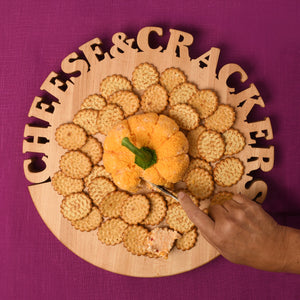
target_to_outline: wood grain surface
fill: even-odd
[[[227,190],[236,193],[241,193],[261,203],[264,201],[267,191],[267,185],[263,180],[252,177],[251,171],[260,170],[267,172],[272,169],[274,160],[274,150],[273,146],[265,148],[256,147],[256,138],[264,138],[268,140],[273,138],[271,124],[269,118],[256,122],[251,123],[247,122],[247,117],[253,106],[258,105],[264,108],[264,103],[254,84],[249,84],[247,88],[240,92],[236,91],[234,87],[228,86],[228,80],[233,73],[240,73],[242,83],[247,80],[247,74],[239,65],[229,63],[223,66],[218,66],[218,61],[220,50],[213,47],[195,59],[190,58],[188,50],[193,41],[192,35],[186,32],[170,29],[170,37],[166,47],[151,45],[150,35],[160,36],[164,34],[162,29],[158,27],[146,27],[141,29],[135,39],[129,38],[123,33],[117,33],[112,37],[113,45],[109,53],[103,53],[100,39],[96,38],[79,47],[80,51],[71,53],[62,61],[60,73],[51,72],[44,82],[41,87],[43,95],[35,98],[29,113],[29,117],[45,121],[46,125],[37,127],[30,124],[26,125],[24,133],[23,153],[43,154],[24,160],[24,170],[26,178],[32,183],[29,188],[32,199],[40,215],[53,234],[69,249],[83,259],[96,266],[120,274],[139,277],[152,277],[167,276],[187,271],[198,267],[210,261],[220,254],[199,234],[197,245],[189,251],[172,250],[167,260],[135,256],[129,253],[122,245],[112,246],[104,246],[97,238],[97,232],[93,231],[88,233],[75,230],[67,220],[63,218],[60,212],[60,204],[63,197],[58,195],[51,186],[50,178],[59,168],[59,161],[61,156],[65,151],[56,143],[54,135],[56,129],[60,124],[72,121],[73,117],[79,109],[83,99],[92,94],[99,93],[100,82],[107,76],[115,74],[121,74],[131,80],[133,69],[141,63],[146,62],[154,64],[160,73],[169,67],[178,67],[186,73],[189,81],[197,84],[199,89],[212,89],[216,91],[220,99],[220,103],[229,104],[235,107],[237,117],[234,127],[240,130],[246,138],[246,147],[235,156],[241,159],[245,166],[245,172],[241,180],[234,186],[227,188],[216,187],[216,191]],[[98,139],[103,143],[104,137],[97,135]]]

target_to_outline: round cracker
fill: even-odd
[[[132,76],[132,83],[134,87],[138,90],[144,90],[148,88],[150,86],[159,82],[159,73],[154,65],[147,63],[140,63],[134,70]]]
[[[198,150],[198,140],[199,136],[207,129],[203,126],[201,125],[196,128],[188,132],[187,137],[189,144],[189,154],[193,157],[195,158],[200,157]]]
[[[100,92],[102,96],[106,99],[110,96],[116,92],[123,90],[133,91],[132,90],[132,86],[130,81],[125,77],[121,75],[112,75],[105,78],[104,78],[100,84]]]
[[[74,228],[83,232],[88,232],[94,230],[99,227],[103,220],[103,219],[98,208],[94,206],[93,206],[91,211],[87,216],[82,219],[74,221],[71,222],[72,226],[74,226]]]
[[[112,218],[114,219],[109,219],[102,223],[98,230],[97,235],[99,240],[103,243],[107,245],[115,245],[121,243],[123,238],[123,235],[125,231],[128,226],[129,225],[122,220],[123,219],[117,218]]]
[[[100,111],[99,112],[98,117],[96,121],[97,127],[99,132],[105,135],[107,135],[110,130],[120,122],[124,119],[124,113],[120,107],[114,104],[108,104],[107,106]]]
[[[183,234],[180,238],[176,240],[176,244],[177,249],[184,251],[188,250],[192,248],[196,245],[198,234],[197,230],[198,229],[194,228],[189,231]]]
[[[88,186],[91,182],[91,181],[97,177],[98,177],[102,176],[107,178],[111,180],[111,181],[113,180],[111,175],[110,173],[106,171],[105,167],[102,165],[95,165],[89,175],[86,177],[84,179],[85,186],[89,187]]]
[[[229,105],[220,104],[217,109],[212,115],[205,119],[204,124],[206,128],[210,129],[223,133],[230,128],[234,124],[235,120],[235,112],[234,108]]]
[[[198,158],[194,159],[191,159],[190,162],[188,169],[186,173],[187,174],[193,169],[198,168],[202,168],[206,170],[211,174],[212,174],[212,167],[209,162],[206,161],[202,159]]]
[[[116,190],[116,187],[114,183],[106,177],[101,176],[99,177],[94,178],[88,186],[88,191],[90,196],[92,200],[95,205],[99,206],[103,198],[108,194]]]
[[[188,82],[185,82],[175,87],[170,93],[169,101],[171,106],[173,106],[179,104],[188,104],[189,99],[192,98],[195,93],[197,93],[198,90],[196,85]]]
[[[147,88],[144,92],[141,98],[141,107],[144,112],[149,112],[160,113],[167,107],[168,101],[168,95],[166,89],[159,84],[154,84]]]
[[[169,111],[169,115],[182,129],[189,130],[195,129],[199,124],[199,117],[196,111],[190,106],[186,104],[177,104],[179,105],[172,106]]]
[[[185,179],[184,179],[188,189],[193,195],[201,200],[211,196],[214,191],[214,183],[212,175],[206,170],[205,170],[201,168],[194,168],[196,169],[192,169],[186,176]]]
[[[196,93],[188,100],[188,104],[195,108],[201,119],[206,118],[213,114],[216,110],[218,106],[218,98],[215,92],[211,90],[201,90]]]
[[[75,179],[70,177],[66,175],[60,170],[55,173],[51,179],[51,182],[54,189],[57,193],[61,195],[66,196],[70,194],[83,191],[84,187],[83,180],[81,179]]]
[[[179,68],[171,67],[162,72],[160,76],[160,82],[163,87],[165,87],[169,94],[176,86],[184,82],[186,82],[187,78],[183,71],[182,72]]]
[[[103,148],[101,142],[97,141],[99,140],[91,136],[89,136],[86,143],[80,150],[88,156],[91,160],[93,164],[96,164],[101,161],[103,152]]]
[[[214,194],[211,200],[210,205],[220,204],[218,205],[220,205],[224,203],[228,200],[232,199],[233,193],[226,191],[221,191],[223,192],[219,192],[215,194]]]
[[[79,110],[76,114],[73,119],[73,123],[77,124],[78,125],[84,129],[89,135],[93,135],[97,133],[98,133],[97,123],[98,111],[99,110],[89,109],[82,109],[84,110]]]
[[[152,192],[145,195],[150,201],[150,211],[146,218],[144,219],[143,224],[148,225],[158,225],[164,218],[166,214],[167,209],[166,202],[163,196],[156,192]]]
[[[169,206],[166,217],[165,219],[170,228],[171,228],[178,232],[183,233],[187,232],[193,228],[195,226],[192,222],[188,217],[186,213],[183,209],[180,204],[176,203]]]
[[[79,179],[86,177],[91,172],[92,168],[92,163],[89,157],[80,151],[76,150],[72,150],[67,152],[61,157],[59,164],[60,168],[64,174],[72,178]]]
[[[246,144],[244,135],[238,130],[236,129],[231,128],[229,129],[223,133],[223,135],[225,143],[225,150],[224,155],[231,155],[236,154],[243,150]]]
[[[61,212],[64,217],[70,221],[73,221],[81,219],[88,215],[88,214],[91,210],[92,206],[92,204],[91,200],[85,193],[82,192],[78,193],[74,193],[67,196],[62,200],[60,208],[61,208]]]
[[[140,106],[140,101],[138,95],[130,91],[118,91],[111,95],[107,100],[107,102],[111,104],[115,104],[121,107],[122,111],[124,112],[124,116],[127,117],[132,115],[136,113],[138,110]]]
[[[141,222],[146,218],[149,213],[150,209],[150,205],[149,201],[146,197],[146,196],[139,194],[137,194],[132,196],[127,200],[122,209],[121,216],[123,220],[129,224],[137,224]]]
[[[90,109],[99,110],[103,109],[106,105],[106,101],[102,96],[97,94],[92,94],[94,95],[89,95],[88,97],[84,99],[80,107],[81,111],[83,109]]]
[[[220,159],[223,155],[225,151],[225,143],[223,139],[221,134],[215,131],[211,130],[206,130],[199,136],[198,141],[198,151],[200,155],[200,157],[207,161],[208,162],[214,162]]]
[[[147,229],[142,226],[138,225],[129,225],[125,231],[123,235],[123,244],[126,249],[126,250],[135,255],[145,255],[147,251],[147,247],[146,240],[148,236],[149,232]]]
[[[229,157],[222,160],[216,164],[214,169],[213,172],[214,179],[217,184],[221,186],[228,187],[229,187],[235,184],[240,180],[244,173],[244,166],[241,160],[237,158],[233,157]]]
[[[87,137],[86,131],[81,127],[73,123],[64,123],[66,124],[62,124],[56,129],[55,134],[55,139],[59,145],[65,149],[70,150],[76,150],[80,148],[86,143]]]
[[[113,218],[115,218],[120,217],[122,209],[126,201],[129,199],[130,195],[127,193],[123,191],[114,191],[104,196],[99,206],[100,211],[104,217]]]

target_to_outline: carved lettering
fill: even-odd
[[[45,90],[46,91],[50,94],[52,95],[59,100],[64,97],[65,97],[66,93],[70,93],[72,88],[73,91],[73,85],[71,81],[67,81],[63,82],[63,81],[59,79],[59,75],[55,72],[51,72],[41,86],[41,90]]]
[[[190,61],[194,62],[198,63],[198,64],[201,69],[205,69],[207,68],[209,73],[214,75],[215,77],[216,75],[216,70],[219,58],[220,50],[220,49],[212,47],[211,49],[199,57]]]
[[[25,127],[24,133],[24,137],[31,138],[27,140],[25,139],[23,142],[23,153],[32,152],[38,153],[42,153],[48,156],[50,144],[51,130],[52,130],[51,126],[47,127],[37,127],[31,126],[27,124]]]
[[[24,162],[23,166],[26,179],[32,183],[34,183],[36,184],[44,182],[50,178],[52,174],[50,174],[50,170],[47,167],[48,158],[44,156],[43,155],[42,160],[46,166],[44,170],[41,170],[37,171],[32,169],[34,168],[31,167],[34,162],[35,158],[29,159],[24,160]]]
[[[86,58],[90,65],[90,66],[97,65],[97,63],[104,58],[109,58],[108,52],[104,54],[100,46],[101,46],[102,42],[99,38],[96,38],[86,43],[79,47],[79,48],[84,54]]]
[[[115,45],[111,48],[110,52],[113,57],[118,57],[123,54],[125,53],[131,55],[129,54],[133,54],[137,52],[137,51],[138,50],[133,48],[134,39],[127,39],[127,36],[123,33],[120,32],[113,35],[112,40],[114,44]]]
[[[72,81],[74,85],[78,76],[79,78],[82,73],[87,73],[89,69],[89,65],[88,64],[84,59],[80,59],[78,54],[74,52],[73,52],[64,59],[63,60],[61,64],[62,71],[67,74],[72,74],[76,72],[80,72],[80,74],[79,75],[75,77],[71,77],[70,80],[71,81]]]
[[[35,97],[28,114],[29,117],[34,117],[41,120],[48,122],[50,125],[52,120],[54,111],[57,109],[58,105],[57,103],[53,102],[50,104],[44,103],[43,100],[44,102],[43,98],[39,97]]]
[[[222,86],[227,86],[230,93],[233,93],[235,90],[235,88],[232,88],[228,87],[227,82],[227,81],[232,74],[236,73],[240,73],[241,75],[241,82],[245,82],[248,78],[247,74],[245,72],[240,66],[236,64],[231,63],[223,66],[220,70],[218,74],[218,78]]]
[[[247,164],[249,169],[253,170],[257,170],[260,169],[265,172],[266,172],[270,171],[273,167],[274,163],[274,146],[270,146],[269,148],[257,148],[249,146],[247,146],[248,160]]]
[[[137,42],[139,49],[145,52],[160,52],[164,49],[163,48],[162,46],[158,46],[158,47],[154,49],[150,47],[149,42],[149,37],[152,32],[158,33],[157,34],[158,36],[162,36],[163,35],[163,31],[162,28],[158,27],[145,27],[140,30],[137,36]]]
[[[171,33],[166,50],[165,50],[169,55],[174,56],[180,57],[181,59],[185,59],[190,60],[188,47],[193,43],[193,36],[190,34],[185,32],[172,29],[170,29],[170,33]]]
[[[256,139],[252,138],[250,134],[251,133],[256,133],[255,136],[255,138],[264,138],[268,140],[274,139],[273,138],[273,133],[270,120],[268,116],[267,118],[264,119],[264,120],[256,122],[247,123],[247,129],[249,133],[249,137],[248,143],[256,143]]]

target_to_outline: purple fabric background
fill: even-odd
[[[220,257],[200,268],[180,275],[156,279],[141,279],[117,275],[93,266],[74,255],[55,238],[44,224],[34,206],[27,189],[28,183],[23,174],[23,161],[22,146],[24,125],[28,122],[27,114],[35,96],[40,95],[39,87],[51,71],[59,71],[61,60],[84,43],[95,37],[100,37],[108,49],[111,44],[111,36],[118,31],[124,32],[130,37],[135,37],[139,29],[145,26],[161,26],[166,34],[171,27],[194,34],[195,41],[190,49],[192,57],[197,57],[213,46],[221,48],[220,66],[231,62],[239,64],[249,75],[248,82],[256,85],[266,105],[265,109],[255,110],[255,116],[258,120],[270,115],[275,138],[270,142],[276,147],[275,165],[272,171],[261,175],[269,187],[269,193],[263,207],[281,223],[300,228],[299,147],[299,83],[300,77],[299,0],[248,1],[236,0],[232,1],[214,0],[207,1],[185,0],[135,1],[131,0],[99,1],[94,0],[76,1],[37,1],[5,1],[0,2],[0,138],[1,166],[0,173],[1,209],[0,226],[1,230],[0,249],[0,299],[201,299],[300,299],[300,275],[270,273],[232,264]]]

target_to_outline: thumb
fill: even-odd
[[[178,194],[178,199],[181,205],[190,219],[200,230],[200,231],[208,237],[212,235],[214,228],[214,221],[201,210],[198,206],[194,204],[190,197],[186,194],[184,192],[180,191]]]

